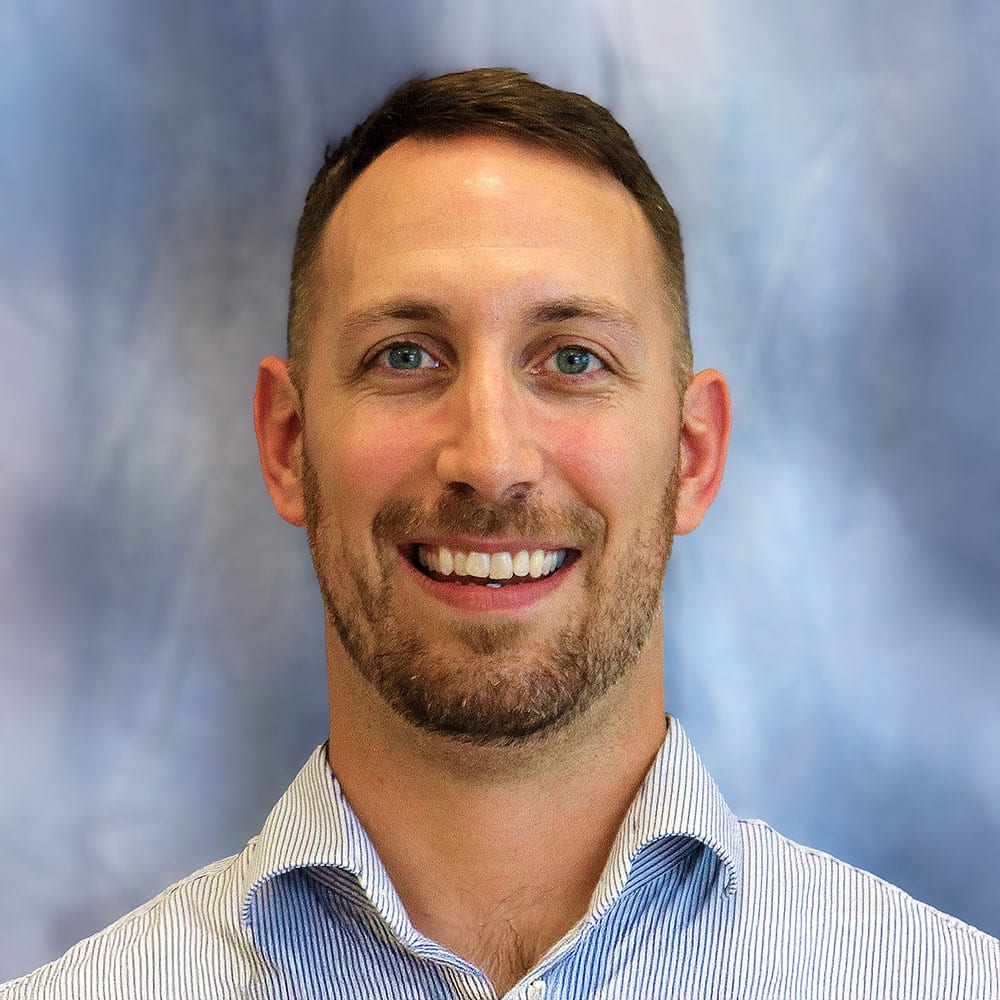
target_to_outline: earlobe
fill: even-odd
[[[277,357],[269,357],[260,362],[254,402],[254,422],[264,480],[276,510],[283,519],[299,527],[305,525],[305,507],[303,497],[302,456],[302,422],[300,398],[289,374],[287,362]]]
[[[731,407],[728,387],[723,375],[712,369],[707,369],[694,375],[685,394],[680,435],[679,486],[675,534],[687,534],[698,526],[718,492],[723,475],[731,425]]]

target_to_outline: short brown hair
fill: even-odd
[[[607,110],[585,96],[549,87],[512,68],[486,68],[409,81],[392,92],[383,104],[332,149],[328,145],[323,164],[310,187],[298,226],[293,258],[288,318],[288,355],[293,377],[301,387],[309,315],[312,311],[316,263],[324,225],[353,181],[383,152],[402,139],[411,136],[444,139],[467,135],[488,135],[542,148],[599,169],[616,178],[635,199],[650,224],[662,251],[666,297],[676,321],[672,369],[680,392],[684,391],[692,364],[682,242],[676,215],[628,133]]]

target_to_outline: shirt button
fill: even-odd
[[[543,979],[537,979],[530,983],[527,990],[527,1000],[543,1000],[545,995],[546,985]]]

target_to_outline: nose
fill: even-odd
[[[495,371],[475,376],[469,373],[454,386],[449,404],[447,436],[437,455],[436,472],[441,482],[453,488],[471,489],[485,502],[495,504],[530,491],[541,482],[544,472],[543,456],[531,424],[530,416],[515,386]]]

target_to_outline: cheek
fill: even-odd
[[[351,413],[340,412],[324,418],[321,430],[314,435],[307,434],[307,449],[325,493],[336,500],[342,509],[371,511],[378,509],[406,478],[413,468],[421,462],[420,435],[404,420],[390,416],[359,412]]]
[[[560,473],[586,503],[605,517],[611,531],[621,518],[658,508],[676,460],[676,430],[674,421],[664,421],[662,417],[644,419],[620,413],[615,420],[590,420],[569,422],[550,429],[554,458],[558,461]]]

